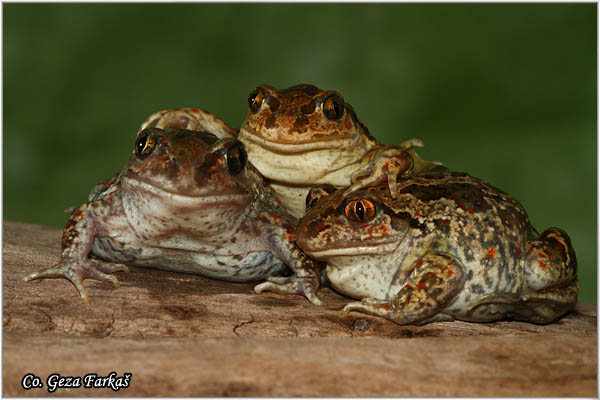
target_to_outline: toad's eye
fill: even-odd
[[[138,156],[143,157],[147,156],[152,153],[156,146],[156,142],[154,138],[146,133],[144,133],[136,140],[136,152]]]
[[[376,209],[375,204],[371,201],[367,199],[359,199],[350,201],[346,205],[344,211],[346,217],[350,220],[354,222],[363,223],[368,222],[374,217]]]
[[[252,113],[256,113],[260,108],[265,97],[263,91],[259,88],[258,88],[253,91],[249,94],[248,101],[249,107]]]
[[[344,103],[342,99],[337,95],[332,95],[327,98],[323,103],[322,108],[324,115],[330,120],[338,120],[343,116],[344,112]]]
[[[244,168],[246,164],[247,160],[247,155],[243,145],[241,142],[234,142],[232,146],[227,149],[226,157],[227,163],[228,168],[231,174],[235,175],[240,173]]]

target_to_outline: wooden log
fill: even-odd
[[[421,326],[399,326],[385,319],[353,313],[345,314],[339,310],[350,300],[326,288],[320,291],[328,306],[316,307],[300,296],[253,293],[253,284],[234,284],[196,276],[132,267],[130,273],[119,273],[120,288],[92,280],[84,281],[90,295],[90,304],[84,304],[69,281],[52,279],[25,283],[22,278],[29,273],[59,261],[61,232],[41,226],[4,221],[3,243],[3,395],[8,396],[49,396],[47,378],[53,374],[83,378],[87,373],[105,377],[114,370],[117,377],[131,373],[129,386],[116,391],[107,388],[71,388],[59,388],[52,394],[60,396],[396,396],[452,396],[456,397],[503,396],[580,396],[597,397],[597,318],[595,306],[581,307],[556,323],[544,326],[508,321],[489,323],[442,322]],[[44,387],[25,390],[21,385],[26,374],[38,376]]]

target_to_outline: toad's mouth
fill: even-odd
[[[145,193],[152,197],[160,199],[166,203],[170,202],[174,204],[194,206],[202,205],[232,203],[249,203],[250,193],[239,190],[235,190],[231,188],[218,193],[210,192],[203,193],[199,191],[196,193],[187,193],[175,192],[163,187],[160,187],[138,176],[129,176],[123,178],[123,188],[129,192],[138,193]]]
[[[304,246],[301,239],[299,238],[300,245],[307,254],[315,259],[324,260],[328,260],[335,258],[351,257],[355,256],[372,255],[386,255],[391,254],[395,251],[399,244],[399,242],[394,241],[374,243],[373,245],[363,245],[331,248],[311,249],[310,246]]]
[[[304,153],[317,150],[346,149],[354,147],[359,139],[359,135],[348,135],[342,136],[331,134],[315,134],[305,139],[300,139],[296,138],[292,140],[281,138],[276,138],[262,135],[252,128],[244,127],[240,132],[238,138],[244,142],[250,142],[263,148],[274,152],[287,154],[294,153]]]

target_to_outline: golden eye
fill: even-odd
[[[337,95],[332,95],[326,99],[323,103],[322,108],[324,115],[330,120],[335,120],[339,119],[343,116],[344,112],[344,101]]]
[[[155,139],[151,136],[144,132],[141,136],[139,136],[136,142],[136,151],[139,157],[144,157],[152,153],[153,150],[155,149],[156,143]]]
[[[248,101],[249,107],[252,112],[252,113],[256,113],[260,108],[265,97],[263,91],[259,88],[258,88],[253,91],[249,94]]]
[[[227,163],[228,168],[231,174],[235,175],[240,173],[246,165],[247,159],[247,155],[243,145],[241,142],[236,141],[232,146],[227,149],[226,157]]]
[[[371,201],[367,199],[361,199],[357,200],[353,200],[347,203],[344,210],[346,217],[350,220],[354,222],[362,223],[370,221],[374,217],[376,209],[375,204]]]

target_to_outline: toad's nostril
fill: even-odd
[[[270,94],[266,96],[266,101],[270,108],[271,112],[275,112],[279,109],[280,103],[280,101],[274,95]]]
[[[302,105],[300,109],[303,114],[311,114],[315,111],[316,107],[316,103],[313,98],[310,101]]]

